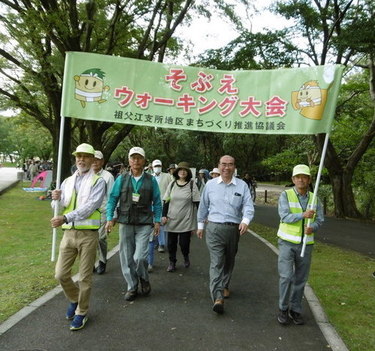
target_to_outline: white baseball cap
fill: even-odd
[[[103,159],[104,157],[102,152],[98,150],[95,150],[94,158],[95,157],[97,159]]]
[[[158,166],[162,166],[162,162],[159,160],[157,159],[152,162],[152,167]]]
[[[72,154],[75,156],[78,153],[83,153],[90,154],[94,155],[95,154],[95,150],[94,149],[90,144],[84,143],[79,145],[78,145],[76,149]]]
[[[143,148],[139,147],[134,147],[132,148],[131,148],[129,152],[128,157],[130,157],[135,154],[138,154],[145,158],[145,152]]]
[[[296,165],[293,169],[292,177],[293,176],[295,176],[299,174],[303,174],[306,175],[311,176],[310,169],[307,165],[301,164],[300,165]]]

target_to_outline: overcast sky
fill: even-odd
[[[192,54],[197,55],[208,49],[216,49],[224,46],[232,40],[236,38],[239,34],[229,22],[222,19],[218,13],[214,13],[210,21],[206,18],[196,18],[189,27],[182,26],[178,28],[176,35],[192,42]],[[262,31],[266,27],[269,29],[281,29],[291,24],[282,16],[277,16],[266,10],[266,9],[274,0],[255,0],[251,3],[261,12],[258,15],[250,8],[247,12],[244,6],[238,6],[236,9],[237,13],[241,14],[243,25],[250,31],[254,33]],[[188,64],[182,57],[176,63],[181,64]]]

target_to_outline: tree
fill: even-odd
[[[194,10],[209,16],[208,5],[209,1],[205,0],[198,5],[192,0],[89,0],[85,3],[74,0],[32,0],[28,1],[0,0],[3,7],[0,21],[7,32],[0,34],[4,46],[0,50],[0,73],[7,83],[0,87],[0,94],[5,98],[0,103],[1,109],[18,108],[36,120],[52,134],[54,146],[54,159],[57,159],[60,122],[61,89],[65,51],[79,51],[100,53],[162,62],[167,54],[171,58],[179,52],[181,45],[173,36],[178,26],[184,21],[189,21],[189,13]],[[85,141],[91,142],[94,147],[102,150],[106,158],[110,156],[119,142],[133,130],[131,125],[115,126],[111,123],[104,123],[89,121],[77,121],[66,118],[64,131],[63,176],[69,175],[71,151],[76,144]],[[217,0],[213,3],[230,18],[235,19],[231,6],[222,0]]]
[[[323,65],[329,63],[343,64],[351,67],[355,66],[370,70],[370,87],[373,102],[375,89],[374,71],[375,34],[373,29],[375,24],[373,2],[367,1],[344,1],[340,0],[324,1],[315,0],[311,1],[293,1],[279,2],[274,6],[275,11],[289,19],[293,19],[296,23],[292,31],[296,36],[304,38],[306,42],[306,48],[297,49],[301,56],[307,58],[306,63],[311,62],[316,65]],[[352,185],[353,176],[357,165],[371,143],[375,135],[375,104],[373,103],[373,117],[350,155],[345,158],[340,157],[340,152],[330,139],[328,146],[325,164],[328,170],[334,194],[335,208],[335,216],[340,217],[362,217],[356,206]],[[314,140],[321,151],[324,141],[325,135],[317,135]]]

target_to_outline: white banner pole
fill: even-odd
[[[57,167],[56,182],[56,188],[54,189],[60,189],[61,179],[61,166],[62,162],[63,144],[64,133],[65,117],[61,115],[60,128],[59,138],[58,157]],[[55,260],[56,243],[57,239],[57,228],[53,228],[52,239],[52,244],[51,261],[54,262]],[[57,216],[59,213],[59,202],[53,199],[54,203],[54,216]]]
[[[325,137],[324,143],[321,156],[318,172],[314,189],[313,197],[312,201],[312,205],[313,207],[316,202],[317,204],[317,196],[321,175],[322,169],[324,165],[324,163],[329,137],[330,133],[327,133]],[[301,252],[300,257],[304,257],[305,250],[307,241],[307,235],[304,235],[302,248]],[[308,227],[311,223],[311,219],[308,219],[307,224]]]

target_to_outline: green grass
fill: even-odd
[[[27,193],[22,190],[22,183],[0,196],[0,210],[2,214],[0,220],[0,323],[23,307],[27,305],[57,285],[54,276],[54,269],[55,263],[50,261],[52,231],[49,221],[52,216],[50,201],[41,201],[37,199],[39,193]],[[326,244],[322,244],[318,242],[315,246],[309,283],[312,286],[331,322],[351,351],[375,350],[375,336],[373,332],[373,325],[375,318],[375,279],[370,276],[375,269],[375,260],[350,251],[343,250]],[[251,224],[250,228],[277,247],[276,229],[255,224]],[[118,235],[115,231],[109,238],[110,249],[117,244]],[[61,239],[61,230],[57,238]]]
[[[51,262],[52,229],[49,222],[53,215],[49,200],[42,201],[37,198],[43,193],[28,193],[22,190],[22,186],[27,187],[28,183],[20,184],[0,196],[0,210],[2,214],[0,218],[0,320],[1,323],[19,310],[58,285],[54,277],[54,270],[55,262]],[[108,239],[109,249],[117,244],[118,236],[114,231]],[[62,235],[62,231],[58,229],[58,238],[56,248],[56,258],[58,251],[58,245]]]
[[[351,351],[366,351],[375,350],[375,335],[373,329],[375,318],[375,279],[371,276],[375,269],[375,260],[355,252],[341,249],[330,245],[317,242],[314,248],[312,263],[310,274],[309,283],[318,297],[330,321]],[[277,247],[276,229],[255,224],[251,224],[250,229],[263,237]]]

